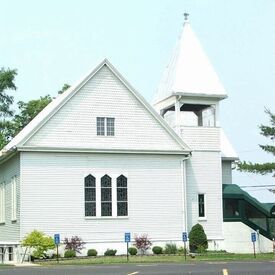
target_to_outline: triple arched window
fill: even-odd
[[[96,177],[90,174],[84,178],[85,212],[85,217],[122,217],[128,216],[128,181],[126,176],[122,175],[116,177],[112,177],[106,174],[100,177]]]

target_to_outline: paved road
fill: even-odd
[[[248,274],[261,275],[275,275],[275,261],[266,261],[258,262],[252,261],[254,262],[212,262],[189,264],[191,263],[181,264],[137,264],[111,265],[77,266],[63,266],[41,267],[12,267],[0,269],[0,275],[104,275],[177,275],[194,274],[213,275],[217,274],[222,275],[244,275]]]

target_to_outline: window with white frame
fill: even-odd
[[[117,216],[128,216],[128,202],[127,185],[127,179],[125,176],[121,175],[117,178]]]
[[[97,135],[100,136],[114,136],[115,134],[115,120],[114,118],[104,117],[97,117]]]
[[[198,214],[200,218],[205,217],[205,195],[203,194],[198,194]]]
[[[96,216],[96,181],[95,177],[90,174],[86,177],[85,178],[85,187],[84,185],[85,192],[84,190],[85,196],[85,216]]]
[[[101,216],[112,216],[112,179],[108,175],[104,175],[101,179]]]
[[[0,185],[0,223],[5,223],[5,182],[2,182]]]
[[[112,217],[112,218],[121,217],[128,217],[128,185],[127,178],[123,175],[118,176],[116,175],[112,177],[106,174],[102,176],[100,175],[94,175],[88,174],[84,179],[84,188],[85,210],[85,217],[89,218]],[[113,180],[117,184],[112,184]]]
[[[17,191],[16,176],[14,176],[11,181],[11,219],[12,221],[16,221],[17,217]]]

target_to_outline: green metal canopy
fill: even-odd
[[[275,217],[275,203],[262,203],[260,202],[256,199],[240,188],[238,185],[234,184],[223,184],[223,198],[233,199],[244,199],[266,215],[270,217]]]

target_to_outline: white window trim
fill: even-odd
[[[11,181],[11,221],[13,222],[17,220],[17,178],[18,177],[14,176]]]
[[[2,182],[0,185],[0,224],[5,224],[5,182]]]
[[[197,213],[198,217],[198,221],[205,221],[207,220],[206,205],[206,194],[203,192],[199,192],[197,195],[197,206],[198,208]],[[199,216],[199,195],[203,195],[204,197],[204,216],[202,217]]]
[[[115,118],[113,117],[108,117],[98,116],[100,117],[96,117],[96,132],[98,137],[115,137]],[[97,118],[103,118],[104,120],[104,135],[98,135],[97,130]],[[110,119],[108,118],[114,119],[114,135],[107,135],[107,119]]]
[[[128,174],[126,173],[120,173],[116,174],[108,173],[101,174],[95,173],[91,173],[91,171],[84,175],[83,174],[83,178],[90,174],[96,178],[96,216],[85,216],[85,209],[84,212],[84,218],[88,220],[91,220],[98,219],[102,220],[107,219],[105,220],[114,219],[129,219],[129,191]],[[112,216],[101,216],[101,179],[104,175],[108,175],[112,180]],[[127,187],[128,197],[127,201],[128,211],[128,215],[126,216],[117,216],[117,189],[116,180],[120,175],[124,175],[127,179]]]

